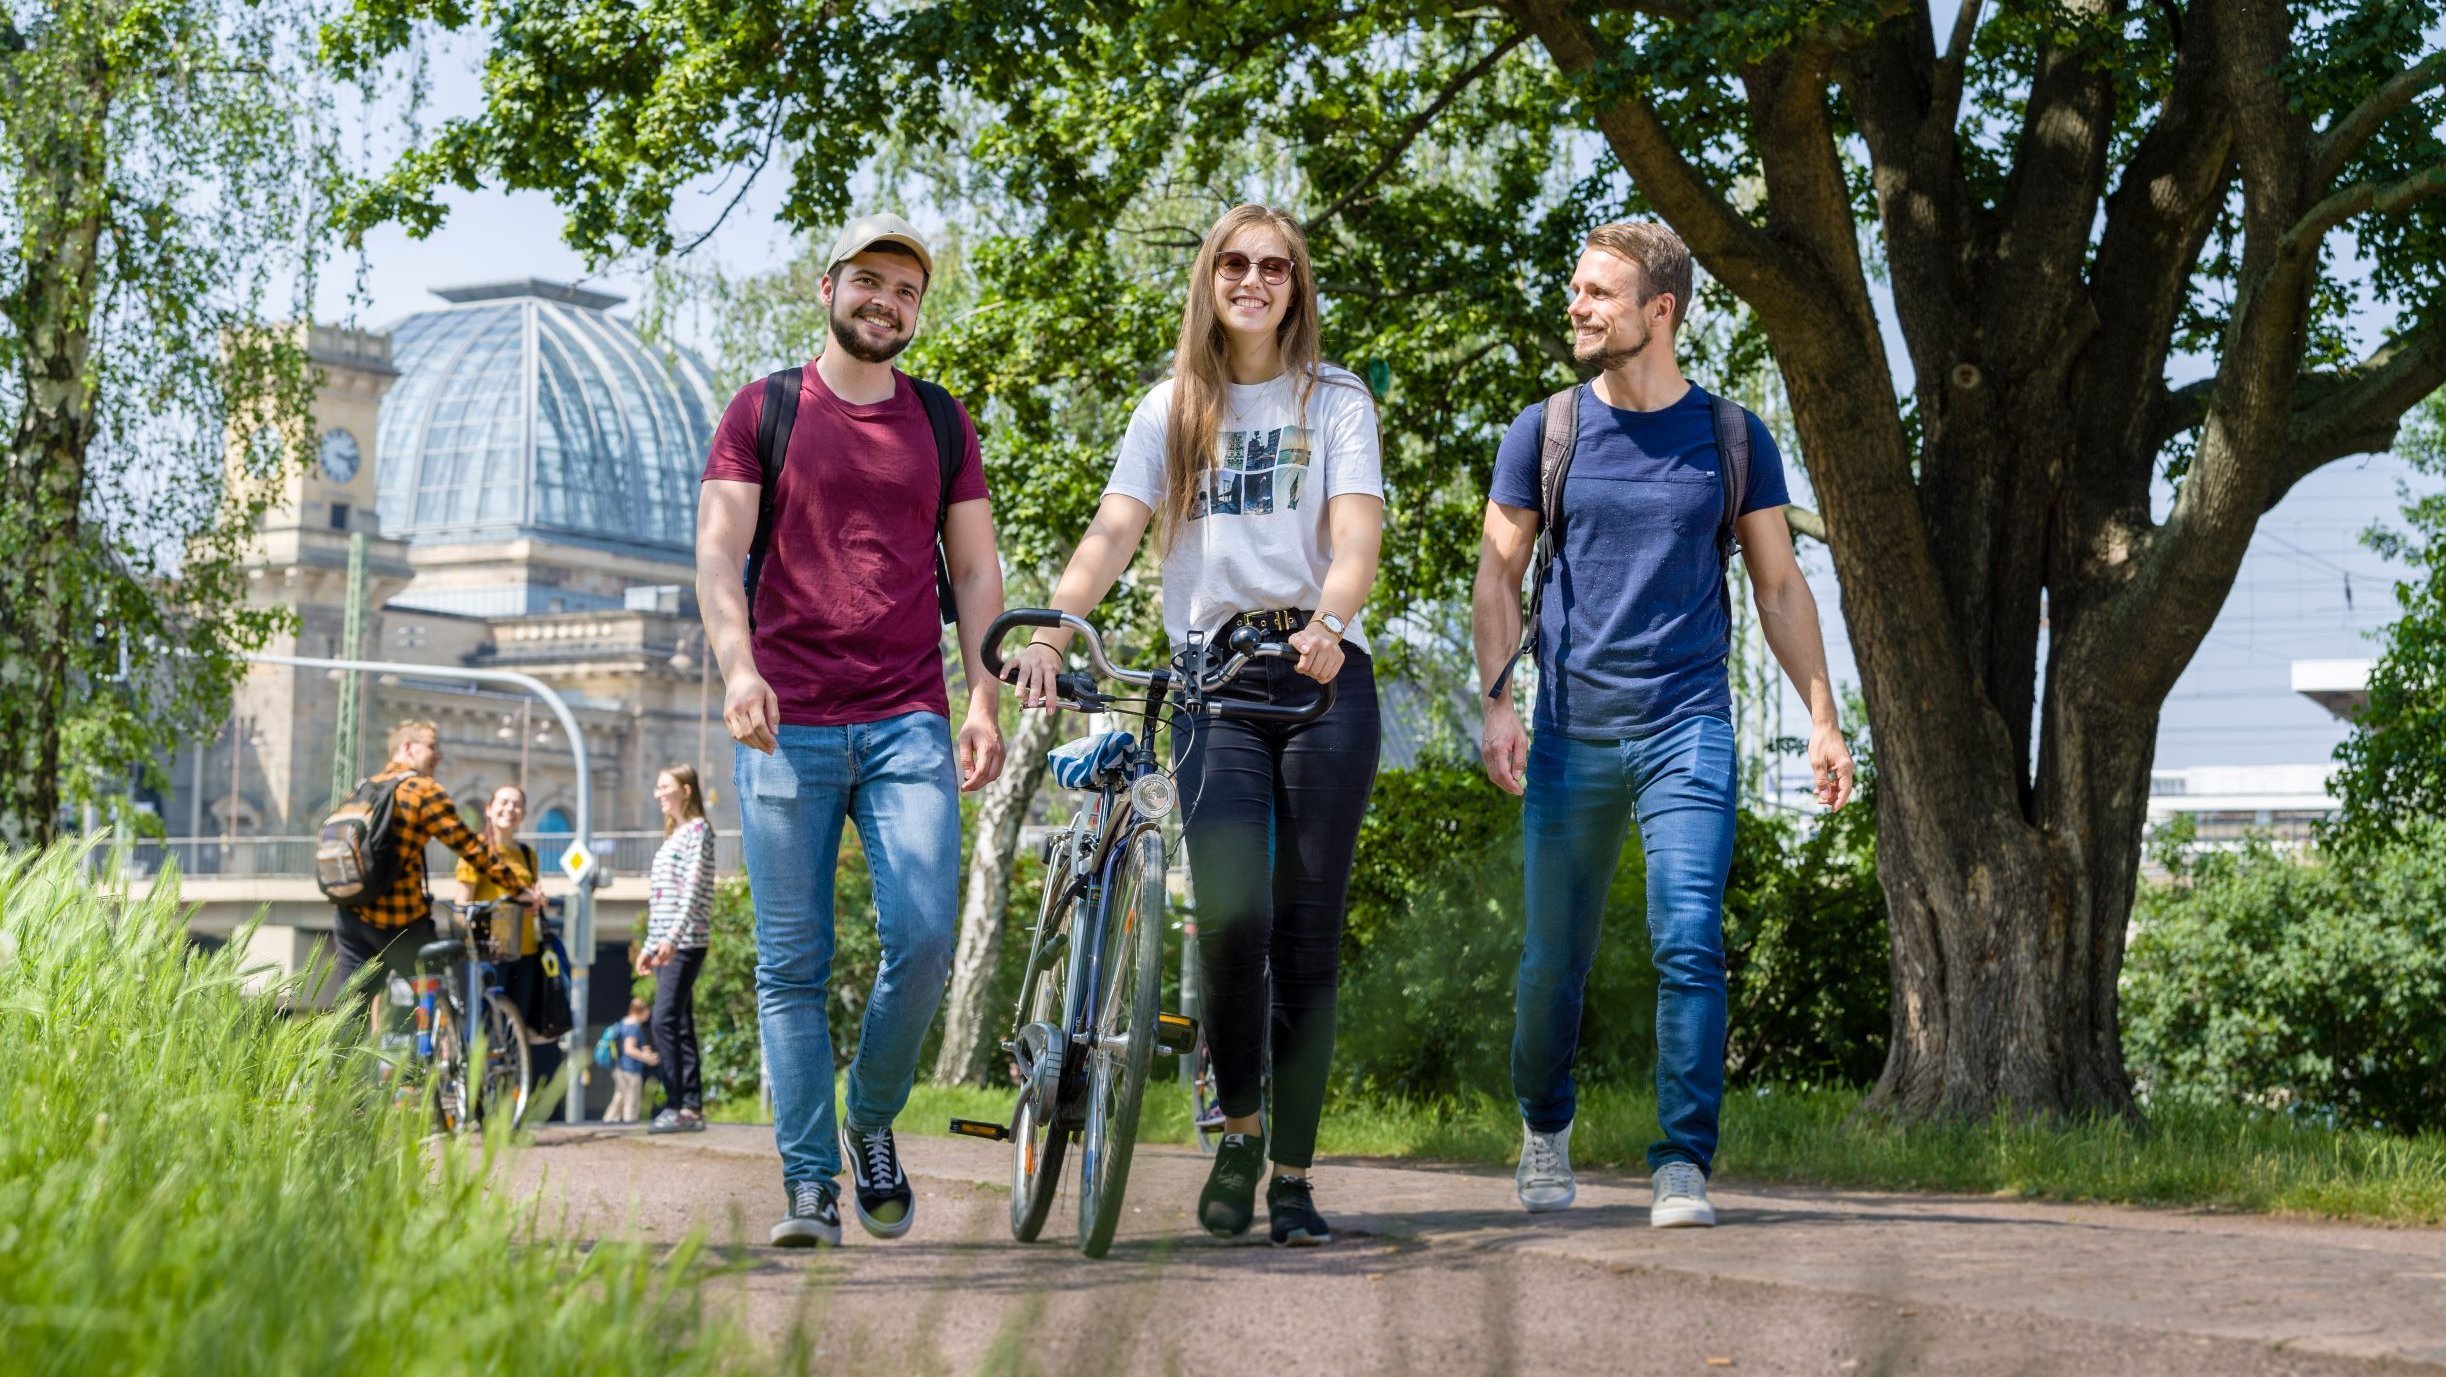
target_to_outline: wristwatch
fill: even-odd
[[[1321,611],[1316,614],[1315,620],[1324,626],[1328,632],[1338,638],[1342,636],[1346,624],[1343,619],[1329,611]]]

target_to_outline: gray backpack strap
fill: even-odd
[[[1578,429],[1578,384],[1549,396],[1540,406],[1540,529],[1534,550],[1530,594],[1521,642],[1487,693],[1489,700],[1501,698],[1520,659],[1534,653],[1542,607],[1543,592],[1554,556],[1554,530],[1559,517],[1563,485],[1576,449]]]
[[[1751,456],[1748,414],[1741,404],[1718,395],[1712,399],[1712,420],[1720,461],[1719,467],[1724,489],[1724,509],[1718,537],[1719,557],[1728,569],[1733,557],[1740,549],[1736,528],[1741,503],[1747,495]]]

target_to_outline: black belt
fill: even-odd
[[[1269,632],[1287,636],[1305,628],[1315,617],[1313,610],[1285,609],[1272,609],[1247,612],[1237,615],[1226,622],[1212,639],[1217,642],[1226,641],[1233,631],[1244,626],[1253,627],[1263,632]]]

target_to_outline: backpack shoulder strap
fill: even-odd
[[[938,601],[943,622],[948,625],[956,621],[956,605],[941,535],[948,516],[952,491],[964,454],[964,437],[957,406],[948,390],[937,384],[911,377],[924,408],[935,443],[939,473],[936,564]]]
[[[948,390],[930,381],[911,378],[927,416],[937,452],[941,496],[938,511],[938,530],[947,516],[951,493],[963,455],[962,432],[955,402]]]
[[[1727,566],[1740,548],[1736,528],[1741,503],[1747,495],[1751,456],[1749,413],[1739,403],[1718,395],[1712,399],[1713,426],[1720,459],[1719,469],[1724,489],[1724,508],[1717,541],[1720,558]]]
[[[1540,454],[1541,542],[1558,522],[1562,487],[1576,449],[1579,387],[1575,386],[1553,394],[1540,406]]]
[[[772,537],[778,479],[784,466],[803,383],[803,367],[789,367],[765,377],[758,429],[758,453],[762,475],[758,521],[745,566],[744,579],[750,629],[754,630],[756,596],[762,568]]]
[[[1579,425],[1579,384],[1545,398],[1539,408],[1540,528],[1533,554],[1529,599],[1520,645],[1486,693],[1491,700],[1501,698],[1520,659],[1534,652],[1542,608],[1543,591],[1553,561],[1554,529],[1559,519],[1562,490],[1575,451]]]

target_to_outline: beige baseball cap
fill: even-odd
[[[834,243],[827,261],[827,271],[879,243],[893,243],[906,247],[915,254],[928,281],[935,267],[930,250],[913,226],[899,216],[888,213],[876,213],[859,218],[847,225]]]

